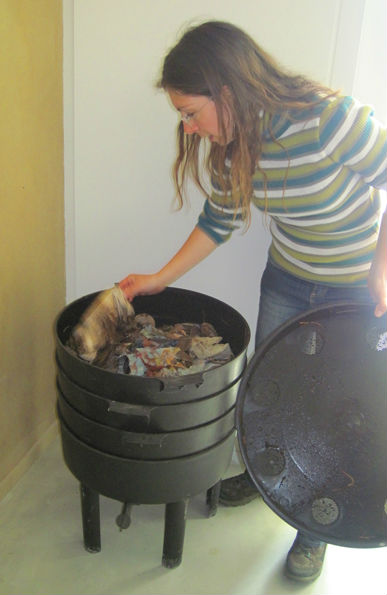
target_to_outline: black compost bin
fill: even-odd
[[[156,295],[136,297],[132,304],[136,312],[153,315],[157,325],[185,322],[197,323],[210,322],[231,348],[234,356],[230,361],[199,374],[164,378],[149,378],[116,373],[93,365],[77,357],[67,345],[72,329],[79,321],[82,314],[98,294],[94,293],[81,298],[68,305],[59,315],[55,324],[58,398],[58,415],[60,422],[64,460],[81,485],[84,539],[86,548],[92,551],[100,550],[98,499],[99,494],[124,502],[125,511],[132,504],[166,504],[163,564],[169,567],[177,566],[181,559],[186,505],[190,497],[206,491],[211,514],[215,513],[220,480],[230,464],[235,438],[235,420],[234,411],[239,382],[246,365],[246,352],[250,337],[249,325],[234,308],[210,296],[177,288],[168,288]]]

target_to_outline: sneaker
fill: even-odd
[[[285,571],[287,576],[292,579],[299,581],[306,582],[315,580],[320,574],[322,570],[327,544],[323,543],[317,547],[303,545],[299,540],[297,536],[288,554],[286,562],[286,567]]]
[[[246,504],[254,499],[258,498],[260,494],[250,478],[249,474],[246,470],[244,473],[227,479],[222,481],[219,496],[219,502],[225,506],[238,506]]]

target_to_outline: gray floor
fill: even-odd
[[[166,569],[161,564],[164,518],[164,506],[143,505],[134,507],[131,528],[120,532],[114,520],[120,510],[120,503],[101,497],[101,519],[102,551],[91,555],[83,548],[78,483],[63,463],[59,437],[0,504],[1,541],[0,546],[0,594],[5,595],[92,595],[106,594],[119,595],[144,594],[153,595],[198,594],[279,595],[298,593],[320,595],[387,595],[386,548],[363,549],[329,546],[322,575],[313,584],[299,585],[283,577],[283,563],[296,531],[278,517],[261,501],[255,501],[243,507],[232,509],[220,507],[215,517],[207,518],[204,495],[193,498],[189,506],[182,565],[174,569]],[[228,476],[239,471],[237,459],[234,455]]]

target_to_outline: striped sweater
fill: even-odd
[[[271,244],[269,252],[271,260],[279,267],[303,279],[331,285],[365,285],[377,238],[380,220],[381,200],[379,189],[385,189],[387,177],[387,130],[373,117],[371,108],[360,104],[350,96],[326,100],[314,108],[295,115],[291,120],[278,117],[273,120],[272,130],[279,143],[273,141],[268,132],[264,133],[264,142],[259,166],[267,175],[267,213],[270,217]],[[213,182],[211,195],[206,201],[197,225],[219,245],[228,240],[233,230],[243,225],[240,211],[235,215],[231,197],[223,194],[218,186]],[[258,168],[254,174],[252,203],[260,210],[265,211],[265,191],[263,174]]]

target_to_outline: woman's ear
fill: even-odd
[[[221,96],[222,100],[224,98],[229,100],[232,98],[232,94],[228,86],[227,85],[223,85],[221,91]]]
[[[233,110],[234,106],[234,102],[232,93],[227,85],[224,85],[221,90],[220,98],[224,109],[231,114]]]
[[[227,112],[231,113],[232,109],[233,109],[234,103],[232,93],[227,85],[223,85],[222,89],[221,90],[220,97],[221,103],[223,107]]]

